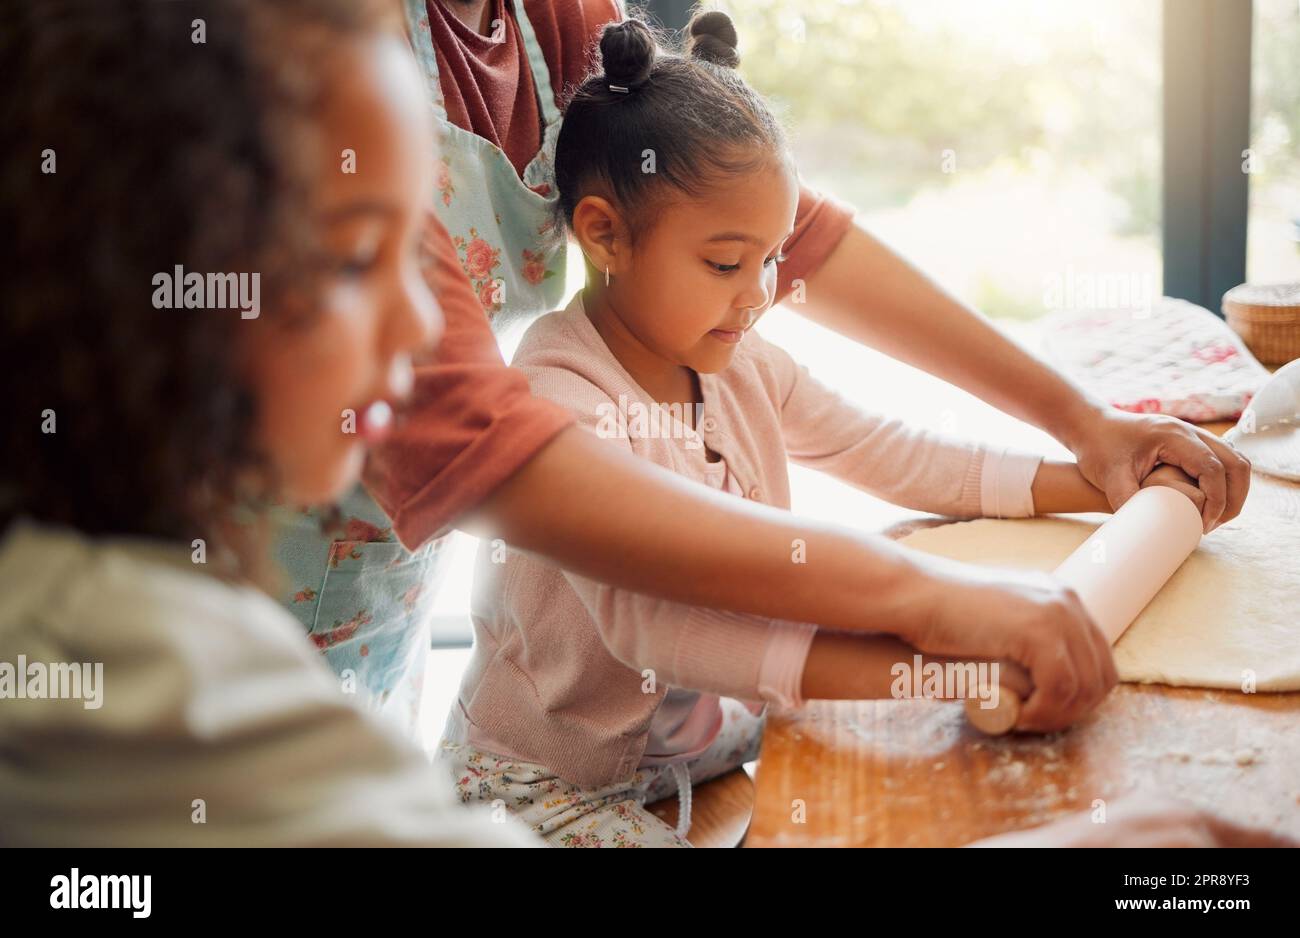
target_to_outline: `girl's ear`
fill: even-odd
[[[629,231],[617,209],[605,198],[593,195],[582,198],[574,208],[572,223],[573,233],[588,261],[598,270],[608,270],[612,273],[618,273],[618,262],[626,259],[629,242]]]

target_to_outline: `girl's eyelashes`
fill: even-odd
[[[335,250],[327,250],[323,257],[323,264],[330,274],[342,279],[355,280],[373,275],[381,266],[398,257],[421,260],[424,254],[423,225],[411,225],[409,232],[378,231],[370,232],[360,238],[350,239]]]
[[[729,264],[721,264],[710,261],[705,261],[711,268],[720,273],[729,273],[740,269],[741,263]],[[764,266],[780,263],[784,262],[787,258],[786,253],[778,253],[767,258],[763,262]]]
[[[363,253],[358,253],[336,258],[334,266],[334,271],[337,275],[350,278],[357,278],[365,276],[374,268],[379,254],[373,250],[368,250]]]
[[[379,263],[386,239],[384,230],[379,226],[372,223],[361,226],[353,235],[338,242],[338,250],[334,251],[329,260],[329,265],[333,274],[346,278],[360,278],[370,273]]]

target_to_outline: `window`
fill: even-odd
[[[1300,281],[1300,4],[1294,0],[1255,0],[1252,75],[1252,105],[1249,188],[1250,194],[1247,245],[1247,272],[1250,281],[1263,283]]]
[[[1161,6],[1157,0],[1095,0],[1086,4],[1024,0],[848,0],[836,3],[794,4],[784,0],[747,0],[724,6],[736,22],[742,45],[742,69],[752,84],[781,106],[801,171],[810,184],[840,196],[859,208],[864,225],[951,290],[992,317],[1033,318],[1067,302],[1080,282],[1121,282],[1158,297],[1161,288],[1160,249]]]

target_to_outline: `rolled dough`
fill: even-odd
[[[1210,533],[1152,600],[1113,648],[1121,681],[1243,690],[1244,679],[1253,671],[1255,689],[1262,691],[1300,690],[1300,523],[1291,512],[1246,512]],[[948,524],[914,532],[899,542],[921,551],[961,561],[1051,572],[1101,523],[1051,517],[1020,520],[980,520]]]

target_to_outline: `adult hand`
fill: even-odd
[[[1165,415],[1134,414],[1103,407],[1089,408],[1061,438],[1074,453],[1084,478],[1105,493],[1114,511],[1138,490],[1143,480],[1160,463],[1176,466],[1194,480],[1205,497],[1201,512],[1205,533],[1239,515],[1250,485],[1250,461],[1211,432]]]
[[[934,604],[924,630],[904,637],[922,651],[937,655],[1007,661],[1027,669],[1033,688],[1003,681],[1016,692],[1027,695],[1016,729],[1049,733],[1070,725],[1098,704],[1119,680],[1108,641],[1087,613],[1076,593],[1046,573],[1014,571],[960,564],[945,570],[933,593]]]

